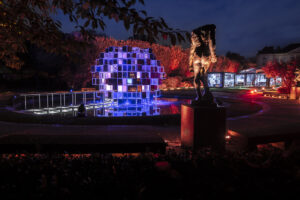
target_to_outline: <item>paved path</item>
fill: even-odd
[[[238,98],[260,103],[263,107],[263,112],[247,117],[234,120],[228,120],[228,128],[249,137],[262,136],[284,134],[300,134],[300,100],[289,100],[266,97],[262,97],[261,95],[245,95]]]
[[[13,152],[18,151],[37,152],[71,152],[75,153],[82,152],[138,152],[151,151],[156,152],[163,151],[165,148],[164,140],[149,127],[145,126],[66,126],[31,124],[17,124],[0,122],[1,129],[0,132],[0,152]]]
[[[249,137],[262,136],[278,134],[300,134],[300,102],[295,100],[274,99],[257,95],[238,95],[235,93],[227,93],[225,94],[219,93],[217,94],[223,96],[228,96],[228,98],[238,98],[244,101],[250,101],[260,103],[263,107],[263,111],[252,115],[228,119],[227,122],[228,129],[235,131]],[[12,135],[48,134],[61,135],[77,136],[81,134],[88,135],[92,135],[99,134],[113,141],[128,141],[132,140],[139,141],[156,140],[158,135],[168,142],[178,143],[180,140],[180,126],[61,126],[53,125],[19,124],[0,122],[0,139]]]
[[[264,97],[260,94],[247,94],[227,93],[223,93],[219,92],[213,95],[225,98],[226,97],[236,99],[240,99],[241,101],[245,101],[257,103],[261,105],[263,109],[259,112],[252,114],[238,117],[228,118],[227,121],[227,127],[228,129],[239,133],[245,136],[250,138],[263,137],[273,135],[296,135],[300,137],[300,100],[291,100],[272,98],[268,97]],[[180,141],[180,128],[170,127],[171,131],[160,129],[163,139],[176,142]]]

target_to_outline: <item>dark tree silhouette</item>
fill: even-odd
[[[71,0],[0,0],[0,58],[6,66],[14,68],[20,68],[23,63],[18,54],[27,52],[25,42],[29,41],[33,44],[51,53],[62,54],[68,56],[82,48],[87,44],[85,40],[75,41],[65,36],[61,29],[61,22],[53,19],[53,15],[60,12],[69,17],[70,22],[74,23],[75,28],[78,28],[85,39],[89,39],[93,36],[86,30],[90,28],[104,30],[106,26],[104,22],[105,18],[112,19],[123,22],[124,27],[128,30],[132,28],[134,34],[147,35],[148,39],[155,40],[161,37],[170,37],[172,44],[186,40],[183,35],[188,33],[170,28],[166,23],[162,17],[157,19],[148,16],[145,10],[135,10],[134,5],[138,3],[144,4],[144,0],[79,0],[77,1]]]

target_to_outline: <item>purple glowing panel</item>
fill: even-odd
[[[113,105],[118,108],[114,110],[119,112],[127,108],[126,112],[128,112],[129,107],[133,112],[144,112],[142,108],[146,105],[151,105],[156,103],[156,98],[160,95],[159,87],[165,75],[164,71],[164,67],[160,65],[160,61],[156,60],[151,48],[143,49],[136,47],[123,46],[125,47],[110,47],[105,50],[105,52],[101,53],[98,59],[96,59],[95,66],[92,66],[92,78],[93,76],[92,84],[97,86],[100,93],[102,93],[105,100],[111,100]]]

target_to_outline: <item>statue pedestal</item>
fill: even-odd
[[[211,147],[218,150],[224,150],[225,148],[226,121],[226,111],[224,107],[209,106],[193,105],[181,105],[181,143],[183,148],[190,148],[196,150],[202,147]]]
[[[293,86],[291,89],[290,95],[290,99],[299,99],[300,97],[300,86]]]

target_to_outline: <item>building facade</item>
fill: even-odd
[[[257,60],[256,58],[257,65],[258,67],[262,67],[266,65],[266,63],[271,62],[282,62],[286,63],[300,59],[300,46],[291,50],[284,51],[275,53],[261,53],[257,54]]]

